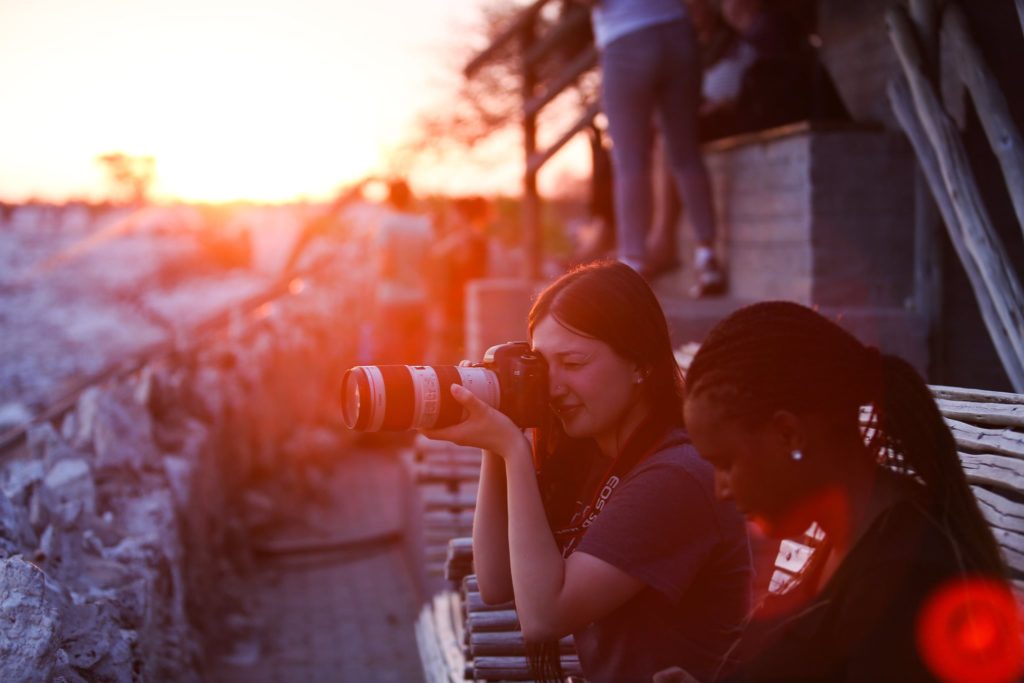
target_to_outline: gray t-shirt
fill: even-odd
[[[613,613],[573,634],[583,670],[589,683],[649,681],[655,672],[671,666],[681,666],[700,680],[709,680],[717,669],[723,655],[737,638],[749,607],[751,576],[750,550],[744,520],[733,504],[715,500],[712,469],[689,444],[668,447],[643,461],[628,474],[582,539],[578,549],[613,565],[647,584],[642,591]]]
[[[592,23],[595,36],[595,41],[599,48],[603,48],[616,39],[633,32],[652,26],[686,18],[688,13],[682,0],[601,0],[592,9]]]

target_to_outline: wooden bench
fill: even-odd
[[[1005,557],[1019,601],[1024,605],[1024,395],[933,385],[932,390],[942,414],[953,433],[966,477]],[[423,650],[449,653],[443,658],[434,657],[435,667],[442,659],[444,666],[428,674],[428,681],[516,681],[529,680],[524,644],[513,604],[486,606],[480,598],[472,568],[472,547],[470,538],[454,538],[447,546],[445,575],[450,587],[423,608],[417,633]],[[780,591],[802,570],[820,536],[813,528],[801,538],[782,540],[776,555],[768,590]],[[567,675],[580,672],[570,637],[562,641],[564,667]],[[692,357],[693,348],[683,348],[676,357],[685,368]]]
[[[417,523],[420,528],[425,575],[432,580],[439,580],[444,574],[448,541],[454,538],[468,536],[471,532],[481,460],[480,450],[427,439],[419,435],[414,442],[413,446],[402,454],[402,459],[416,488]]]

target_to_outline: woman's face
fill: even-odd
[[[600,443],[616,443],[615,439],[622,436],[639,422],[646,409],[640,399],[640,382],[643,378],[636,364],[618,354],[605,342],[579,334],[564,326],[551,316],[546,316],[534,326],[532,343],[534,350],[542,355],[548,364],[550,401],[554,411],[561,421],[566,434],[574,438],[595,438]]]
[[[781,537],[792,536],[803,533],[815,518],[813,510],[818,502],[812,498],[813,487],[807,473],[807,463],[793,458],[792,435],[770,419],[760,426],[749,426],[727,415],[720,401],[700,394],[687,398],[684,409],[686,426],[695,447],[703,458],[715,467],[715,493],[720,499],[733,500],[738,509],[770,535]]]

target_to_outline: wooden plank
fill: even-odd
[[[980,486],[972,486],[979,508],[991,526],[997,541],[1003,550],[1008,565],[1018,574],[1024,575],[1024,504],[1019,503]]]
[[[958,3],[948,3],[943,15],[942,32],[942,46],[953,53],[952,60],[974,103],[977,114],[993,151],[999,163],[1018,222],[1018,226],[1024,229],[1024,144],[999,83],[991,72],[969,30],[966,16]]]
[[[959,448],[971,451],[981,451],[1024,459],[1024,434],[1008,429],[978,427],[958,420],[946,419],[947,423]]]
[[[475,508],[476,498],[475,492],[462,492],[450,493],[446,491],[423,491],[423,504],[427,510],[450,510],[455,511],[470,510]]]
[[[944,385],[928,385],[936,399],[942,398],[957,401],[964,401],[983,402],[989,404],[1009,404],[1024,405],[1024,394],[968,388],[955,387]]]
[[[495,656],[525,656],[525,641],[519,630],[504,632],[486,632],[474,633],[470,635],[469,650],[472,657]],[[570,635],[559,640],[559,649],[561,654],[575,654],[574,640]]]
[[[421,610],[415,625],[415,635],[423,673],[428,683],[451,683],[445,660],[441,652],[434,629],[431,611],[431,606],[428,602]]]
[[[981,484],[1007,491],[1019,493],[1024,491],[1024,460],[988,454],[971,454],[959,453],[960,460],[969,484]]]
[[[989,295],[980,264],[974,259],[969,248],[966,232],[945,185],[936,153],[915,111],[910,87],[904,78],[898,77],[890,83],[887,91],[893,111],[912,144],[922,172],[930,187],[932,196],[941,215],[948,235],[968,278],[984,322],[1002,363],[1011,375],[1024,374],[1011,339],[1011,331],[1004,326],[994,301]]]
[[[454,626],[456,641],[460,645],[466,642],[467,638],[464,626],[464,615],[461,598],[457,591],[452,590],[447,592],[448,602],[448,608],[452,622]]]
[[[591,103],[577,121],[550,146],[544,150],[530,155],[527,166],[527,172],[535,173],[568,142],[578,133],[591,123],[594,118],[602,109],[599,100]]]
[[[414,477],[417,483],[451,483],[458,484],[468,482],[478,482],[480,474],[479,466],[459,466],[418,464],[414,469]]]
[[[465,596],[465,608],[468,613],[472,613],[486,611],[494,611],[514,609],[514,603],[511,601],[493,604],[486,603],[478,591],[468,591]]]
[[[462,651],[462,641],[457,637],[450,608],[447,592],[442,592],[435,595],[431,612],[441,654],[445,662],[451,683],[459,683],[466,664]]]
[[[1015,389],[1024,392],[1024,368],[1020,365],[1024,354],[1024,293],[1002,241],[992,224],[957,129],[942,108],[934,89],[923,72],[923,62],[912,26],[903,7],[892,5],[885,14],[891,39],[910,88],[917,114],[930,141],[940,168],[942,178],[960,223],[969,252],[979,267],[986,290],[975,293],[980,297],[989,296],[1014,353],[1008,354],[997,344],[1003,364]]]
[[[1024,427],[1024,404],[991,404],[972,401],[957,401],[939,398],[935,400],[944,417],[978,425],[1012,427]]]
[[[466,616],[466,628],[469,633],[503,631],[521,630],[516,610],[502,610],[471,613]]]
[[[477,657],[472,660],[473,677],[480,680],[493,681],[526,681],[533,680],[526,657]],[[563,671],[568,675],[581,675],[582,671],[577,656],[561,656],[561,663]]]
[[[482,66],[495,57],[508,42],[518,36],[537,16],[548,0],[538,0],[518,14],[509,26],[496,36],[489,46],[470,61],[463,69],[463,75],[467,78],[471,78]]]
[[[535,116],[564,90],[574,82],[584,73],[596,65],[598,55],[596,47],[592,46],[582,52],[566,65],[560,73],[550,82],[542,93],[527,100],[524,104],[524,112],[527,117]]]
[[[590,12],[576,12],[568,15],[557,24],[542,38],[536,42],[524,52],[523,59],[528,66],[537,66],[540,61],[549,54],[551,50],[562,45],[566,37],[590,22]]]

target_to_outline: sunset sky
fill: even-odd
[[[112,151],[156,157],[155,197],[207,201],[246,199],[274,201],[331,196],[343,183],[371,172],[387,170],[388,153],[407,135],[418,111],[442,105],[454,74],[455,46],[465,45],[483,0],[143,0],[0,0],[0,67],[4,73],[0,141],[0,199],[106,197],[108,185],[94,157]],[[474,191],[515,190],[520,150],[511,148],[506,163],[497,163],[485,171],[455,166],[413,176],[414,186],[424,190]]]

